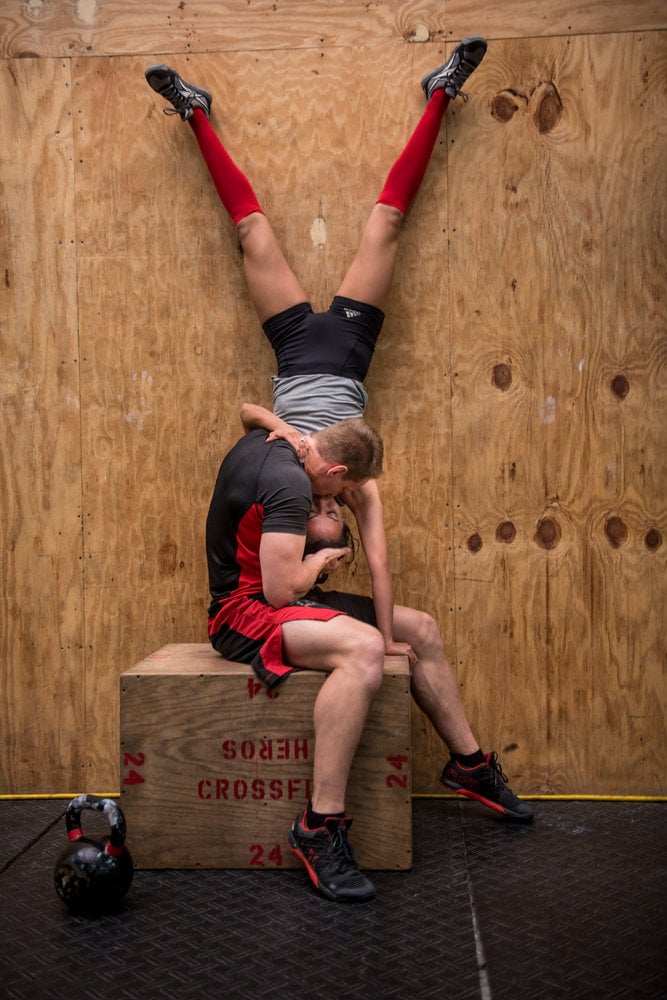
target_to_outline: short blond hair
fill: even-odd
[[[383,451],[383,443],[378,433],[360,418],[349,418],[335,423],[313,433],[319,452],[324,461],[347,466],[349,479],[356,482],[379,478],[382,473]]]

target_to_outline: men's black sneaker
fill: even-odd
[[[369,900],[375,895],[374,885],[358,870],[353,851],[347,840],[347,833],[352,821],[348,818],[328,817],[324,826],[311,830],[305,828],[305,813],[295,820],[287,838],[295,853],[303,862],[314,885],[329,900],[340,902],[359,902]]]
[[[208,91],[183,81],[177,72],[165,64],[156,64],[149,67],[145,72],[145,77],[150,86],[166,100],[170,102],[173,107],[164,109],[165,113],[170,114],[178,113],[183,121],[187,121],[193,114],[195,107],[203,110],[207,118],[210,118],[212,99],[211,95]]]
[[[453,99],[460,94],[463,99],[467,101],[467,95],[460,89],[472,73],[480,64],[486,52],[487,44],[484,38],[477,36],[471,36],[462,40],[455,48],[450,57],[444,64],[427,74],[420,83],[428,101],[436,90],[443,88],[449,98]]]
[[[442,785],[479,802],[514,820],[526,822],[532,821],[533,813],[527,804],[517,798],[507,786],[508,779],[503,772],[495,752],[486,755],[485,763],[472,768],[467,768],[456,762],[453,758],[445,765],[439,780]]]

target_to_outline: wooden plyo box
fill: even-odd
[[[121,675],[121,804],[127,823],[127,845],[138,868],[293,868],[301,865],[285,839],[292,822],[310,798],[313,749],[313,705],[327,674],[306,670],[290,675],[271,692],[258,682],[251,667],[223,660],[208,644],[169,644]],[[412,862],[409,669],[407,657],[386,657],[383,686],[372,703],[350,776],[346,808],[354,820],[349,835],[360,869],[410,869]]]

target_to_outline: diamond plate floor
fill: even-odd
[[[56,857],[66,843],[63,800],[0,801],[0,905],[2,909],[0,995],[33,1000],[196,1000],[333,1000],[538,1000],[655,1000],[666,997],[667,806],[658,803],[538,802],[533,827],[507,825],[471,802],[414,800],[414,869],[410,872],[374,872],[377,899],[362,906],[340,906],[319,898],[302,871],[138,871],[122,910],[96,919],[70,915],[53,891],[52,875]],[[95,834],[93,813],[85,832]]]

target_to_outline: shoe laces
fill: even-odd
[[[448,75],[456,90],[457,96],[460,96],[466,103],[469,99],[469,95],[460,89],[468,78],[477,67],[477,63],[468,62],[463,56],[456,66],[449,71]]]
[[[161,96],[172,104],[172,107],[165,107],[163,110],[166,115],[180,114],[191,107],[193,94],[181,91],[176,85],[170,83],[160,91]]]
[[[333,830],[329,830],[330,843],[338,864],[341,865],[355,864],[355,858],[353,850],[347,839],[347,827],[343,822],[335,826]]]
[[[497,776],[501,779],[504,784],[508,784],[508,778],[503,772],[496,752],[491,752],[488,757],[488,765]]]

